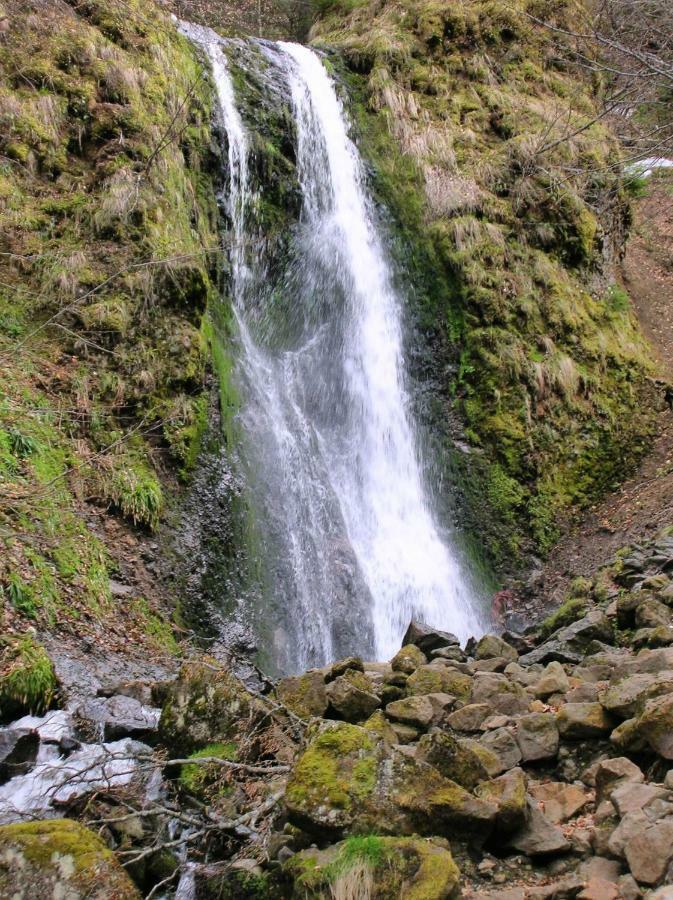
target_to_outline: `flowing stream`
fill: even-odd
[[[263,237],[251,226],[259,199],[250,174],[253,141],[239,109],[227,57],[227,44],[206,29],[185,26],[188,35],[206,49],[212,65],[227,146],[227,189],[225,203],[230,225],[231,290],[239,337],[238,376],[242,400],[241,417],[252,493],[256,498],[274,612],[271,634],[280,668],[297,671],[352,652],[388,659],[396,650],[412,616],[464,638],[484,631],[478,591],[457,550],[453,535],[439,525],[424,485],[422,456],[410,407],[404,361],[401,297],[397,295],[358,151],[350,138],[347,117],[333,82],[317,53],[306,47],[287,43],[259,45],[269,71],[257,74],[285,90],[295,124],[297,172],[301,193],[301,213],[292,235],[292,253],[283,276],[271,278],[265,264]],[[293,327],[280,328],[275,307],[280,292]]]

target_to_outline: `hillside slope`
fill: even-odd
[[[582,12],[576,3],[478,1],[450,5],[429,0],[397,0],[383,3],[364,0],[330,2],[311,33],[314,44],[332,53],[335,47],[349,68],[344,74],[360,104],[355,111],[364,151],[372,161],[375,186],[394,218],[402,262],[415,289],[414,315],[422,348],[414,347],[419,378],[436,382],[436,409],[430,426],[455,442],[453,480],[464,485],[474,530],[503,567],[515,567],[527,550],[544,554],[553,546],[570,514],[618,484],[630,472],[647,447],[655,408],[660,402],[648,382],[649,354],[614,270],[630,223],[629,203],[619,176],[619,147],[600,121],[589,125],[596,113],[596,94],[529,14],[563,25]]]

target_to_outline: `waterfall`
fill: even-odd
[[[406,383],[401,302],[396,293],[358,151],[349,136],[347,118],[332,81],[316,52],[289,42],[262,46],[272,70],[285,83],[296,126],[296,152],[302,207],[292,238],[292,253],[283,276],[270,286],[263,258],[263,243],[252,227],[258,197],[249,180],[250,138],[239,111],[222,42],[214,34],[189,28],[189,35],[207,48],[212,65],[228,147],[226,207],[231,224],[230,245],[233,304],[240,336],[239,376],[243,403],[240,416],[249,464],[248,477],[256,500],[270,577],[276,655],[282,668],[298,670],[353,652],[387,658],[396,651],[411,616],[465,637],[483,630],[477,593],[449,535],[440,529],[428,499]],[[292,318],[292,339],[280,331],[272,307],[279,291]]]

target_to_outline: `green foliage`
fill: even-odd
[[[15,573],[11,573],[8,578],[6,584],[3,589],[6,594],[9,601],[15,610],[22,613],[29,618],[33,619],[36,617],[37,607],[34,595],[31,587],[24,582],[19,575]]]
[[[27,635],[18,639],[5,639],[0,645],[0,721],[5,721],[24,710],[39,714],[50,706],[56,687],[56,680],[52,664],[44,648],[28,635]]]
[[[230,791],[230,787],[223,779],[227,769],[215,763],[207,764],[186,764],[181,767],[179,779],[181,787],[198,798],[205,799],[214,795],[227,795]],[[237,757],[237,749],[234,742],[210,744],[198,751],[191,754],[189,758],[200,759],[211,757],[234,761]]]
[[[619,285],[613,284],[608,289],[606,297],[606,301],[610,309],[617,314],[626,314],[631,308],[630,298],[627,292]]]

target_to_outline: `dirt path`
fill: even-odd
[[[583,518],[560,542],[545,565],[538,591],[551,607],[563,599],[569,580],[578,575],[587,575],[609,559],[619,548],[650,536],[665,524],[673,524],[673,412],[666,410],[661,416],[658,436],[639,470],[620,489],[586,512]],[[656,179],[651,184],[648,196],[639,203],[634,230],[623,266],[623,280],[645,334],[651,342],[661,378],[673,382],[673,200],[671,179]]]

